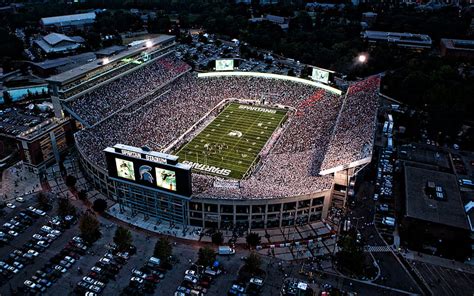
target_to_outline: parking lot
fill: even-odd
[[[36,112],[30,110],[25,106],[1,109],[0,110],[0,134],[6,135],[12,137],[19,135],[20,133],[29,129],[40,123],[46,119],[52,116],[52,110],[41,112],[42,111]]]

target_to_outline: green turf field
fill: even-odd
[[[238,179],[241,179],[249,169],[263,147],[274,131],[280,124],[285,119],[286,111],[281,109],[272,109],[264,107],[244,105],[236,103],[231,103],[201,132],[191,141],[179,150],[177,154],[182,162],[193,162],[193,171]],[[248,110],[255,107],[258,110]],[[265,112],[270,111],[275,113]]]

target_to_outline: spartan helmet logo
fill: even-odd
[[[146,165],[142,165],[141,167],[140,165],[139,172],[140,176],[140,180],[143,180],[153,184],[154,180],[154,179],[151,173],[149,172],[153,169],[150,166]]]

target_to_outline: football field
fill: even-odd
[[[242,179],[256,159],[259,153],[276,128],[280,125],[285,118],[286,114],[286,110],[255,106],[246,105],[235,103],[231,103],[202,131],[188,143],[179,150],[177,154],[182,162],[190,164],[195,172],[211,174],[224,177],[228,177],[238,179]]]

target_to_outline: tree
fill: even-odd
[[[162,15],[160,16],[159,16],[155,19],[149,21],[148,31],[151,33],[168,33],[171,28],[171,21],[169,17],[167,16]]]
[[[165,237],[161,237],[156,243],[155,245],[154,252],[154,257],[156,257],[160,259],[161,260],[161,264],[165,264],[169,263],[169,261],[172,255],[172,245],[169,240]]]
[[[83,201],[87,200],[87,191],[84,189],[82,189],[78,194],[78,198]]]
[[[211,239],[212,239],[212,243],[216,245],[221,245],[224,241],[224,237],[222,232],[214,232],[216,233],[212,234]]]
[[[255,247],[260,244],[261,240],[261,238],[259,234],[254,232],[250,232],[246,237],[246,241],[249,247]]]
[[[75,186],[77,181],[76,177],[75,177],[71,175],[67,175],[66,177],[65,184],[68,187],[73,187]]]
[[[51,209],[50,201],[48,196],[43,192],[39,192],[37,195],[37,199],[39,207],[43,209]]]
[[[364,256],[363,249],[361,244],[357,242],[357,231],[353,228],[345,235],[339,240],[338,245],[340,246],[340,250],[336,255],[337,261],[337,265],[341,268],[348,270],[353,273],[360,276],[363,272],[364,264]]]
[[[100,223],[99,222],[94,215],[88,212],[87,212],[81,217],[79,227],[81,233],[81,237],[89,244],[91,244],[96,241],[101,237],[100,227]]]
[[[116,245],[117,245],[118,249],[118,251],[122,252],[127,250],[132,245],[132,241],[133,241],[131,232],[127,229],[121,226],[120,226],[116,229],[115,234],[113,240]]]
[[[93,207],[92,205],[93,210],[99,213],[103,213],[107,208],[107,201],[105,199],[99,198],[100,199],[96,199],[93,203]]]
[[[64,217],[69,215],[74,216],[76,215],[76,208],[75,206],[71,204],[70,200],[67,198],[58,198],[57,200],[58,206],[57,213],[60,217]]]
[[[208,266],[212,266],[216,258],[216,254],[214,250],[211,248],[207,246],[204,247],[199,249],[198,254],[198,264],[206,267]]]
[[[249,256],[245,259],[245,263],[244,267],[246,271],[252,274],[255,274],[259,272],[260,271],[261,259],[259,254],[255,252],[251,252]]]

